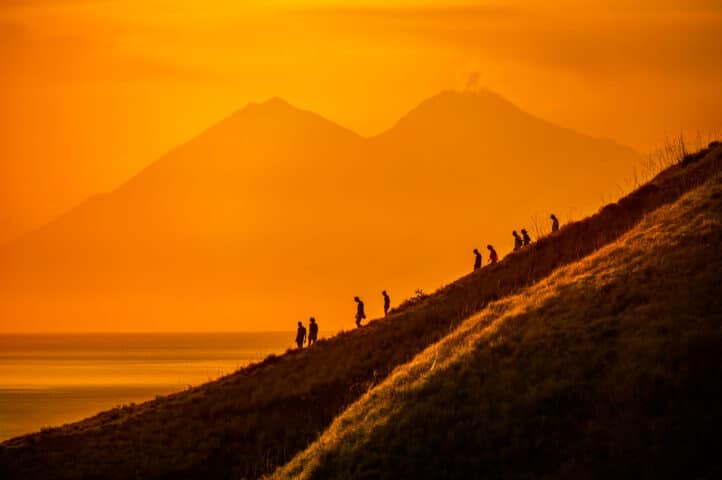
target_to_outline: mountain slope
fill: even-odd
[[[51,224],[0,250],[0,321],[4,329],[51,330],[56,323],[47,320],[62,314],[64,328],[97,331],[112,330],[285,329],[313,313],[328,332],[352,325],[353,296],[388,289],[396,299],[456,278],[467,269],[471,248],[493,242],[502,253],[509,249],[510,230],[529,223],[533,214],[541,215],[544,226],[550,210],[563,217],[574,206],[576,215],[588,213],[629,173],[637,158],[632,150],[566,130],[532,117],[490,93],[466,94],[447,92],[427,100],[382,136],[365,139],[316,115],[295,108],[278,99],[246,107],[158,160],[114,192],[96,196]],[[366,299],[373,313],[379,305]]]
[[[719,285],[722,262],[718,252],[722,237],[722,177],[717,175],[673,204],[656,210],[623,237],[581,261],[558,270],[547,279],[517,294],[493,303],[464,322],[457,330],[400,368],[343,413],[317,441],[271,477],[276,478],[424,478],[430,475],[436,478],[617,478],[714,478],[722,471],[715,440],[722,422],[722,297]]]
[[[551,274],[557,267],[574,262],[627,233],[646,215],[716,175],[722,170],[722,148],[669,168],[649,184],[585,220],[564,226],[558,233],[539,240],[533,246],[506,257],[497,264],[464,277],[424,299],[397,310],[387,318],[371,322],[366,328],[341,334],[329,340],[321,340],[314,348],[273,357],[209,384],[140,405],[117,408],[81,422],[7,441],[0,446],[0,465],[5,478],[127,478],[135,475],[145,478],[256,478],[282,464],[317,438],[327,428],[336,415],[396,369],[455,329],[460,322],[495,300],[507,296]]]
[[[631,149],[621,148],[608,140],[593,138],[534,117],[493,92],[461,93],[447,91],[426,100],[406,115],[389,130],[371,139],[371,143],[379,150],[388,152],[406,165],[405,172],[419,172],[418,177],[430,189],[438,188],[439,174],[443,186],[445,173],[452,176],[454,185],[473,185],[475,198],[481,200],[480,209],[485,212],[500,210],[512,216],[523,215],[519,220],[528,222],[530,198],[563,211],[573,207],[586,212],[599,206],[600,195],[612,193],[623,177],[619,173],[629,171],[630,161],[635,155]],[[607,189],[597,190],[596,198],[585,191],[592,185],[606,185]],[[440,161],[444,163],[444,171],[439,171]],[[427,171],[435,171],[433,178]]]

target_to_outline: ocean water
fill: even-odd
[[[0,335],[0,441],[47,426],[56,426],[78,420],[121,404],[144,401],[217,378],[249,363],[261,360],[271,353],[282,353],[293,344],[294,331],[279,333],[82,334]]]

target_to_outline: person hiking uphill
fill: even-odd
[[[554,233],[558,231],[559,229],[559,222],[557,218],[553,213],[552,215],[551,213],[550,218],[552,221],[552,233]]]
[[[475,271],[480,269],[482,264],[482,257],[479,251],[476,248],[472,251],[475,255],[475,259],[474,266],[473,270]]]
[[[498,261],[498,257],[497,253],[493,247],[492,245],[487,245],[487,249],[489,250],[489,265],[493,265],[494,264]]]
[[[316,342],[318,333],[318,325],[314,317],[311,317],[310,320],[309,326],[308,341],[308,345],[309,347]]]
[[[306,329],[303,325],[301,321],[299,321],[298,324],[296,339],[296,343],[299,349],[303,348],[303,345],[306,338]]]
[[[360,328],[361,324],[361,320],[365,319],[366,317],[364,308],[364,304],[357,295],[354,299],[354,300],[357,304],[357,312],[355,317],[356,321],[356,325]]]
[[[528,233],[525,229],[522,229],[521,232],[524,246],[527,246],[531,243],[531,239]]]
[[[515,229],[512,233],[512,234],[514,238],[514,246],[513,251],[517,251],[518,250],[522,247],[523,243],[521,238],[516,230]]]
[[[384,315],[387,317],[390,306],[390,298],[388,294],[385,290],[382,290],[382,295],[384,299]]]

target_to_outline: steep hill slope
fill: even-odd
[[[627,234],[587,258],[558,270],[545,280],[519,293],[488,305],[444,339],[425,350],[346,410],[317,441],[271,478],[717,478],[722,470],[716,439],[722,424],[722,317],[722,259],[719,254],[722,241],[722,177],[718,175],[672,204],[653,212]]]
[[[683,194],[718,174],[722,168],[722,148],[717,148],[668,169],[651,183],[586,220],[567,225],[555,234],[542,239],[531,247],[506,257],[498,264],[462,278],[431,296],[397,310],[385,319],[373,321],[368,327],[319,342],[315,348],[270,358],[217,381],[144,404],[115,409],[81,422],[7,441],[0,446],[0,472],[7,478],[130,478],[222,478],[255,477],[273,470],[317,438],[338,413],[395,369],[451,332],[460,322],[492,301],[510,295],[550,274],[559,266],[574,262],[625,234],[650,212],[679,198]]]
[[[378,312],[378,303],[367,299],[385,287],[397,298],[410,295],[416,288],[432,288],[467,271],[472,247],[495,242],[502,252],[508,249],[510,233],[539,213],[545,226],[549,210],[564,217],[573,205],[576,215],[589,211],[630,172],[637,158],[632,150],[543,123],[490,93],[475,95],[446,92],[426,101],[385,134],[367,140],[314,114],[275,99],[243,109],[163,157],[113,193],[96,196],[45,227],[0,250],[0,321],[4,329],[45,330],[57,324],[47,320],[61,315],[64,328],[75,330],[112,330],[285,329],[313,313],[329,331],[352,325],[353,295],[366,296],[369,308]]]

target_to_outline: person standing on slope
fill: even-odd
[[[366,318],[364,307],[364,304],[358,296],[357,295],[354,299],[354,300],[357,304],[357,312],[355,317],[356,321],[356,325],[360,328],[361,324],[361,321]]]
[[[384,300],[384,315],[387,317],[390,306],[390,298],[386,290],[383,290],[382,293]]]
[[[526,246],[530,245],[531,241],[531,239],[528,233],[525,229],[522,229],[521,232],[522,233],[523,245]]]
[[[318,331],[318,325],[314,317],[311,317],[310,320],[309,326],[308,341],[308,345],[309,347],[315,343],[317,339]]]
[[[514,238],[514,246],[513,251],[517,251],[518,250],[522,247],[523,243],[522,242],[522,238],[521,238],[516,230],[515,229],[512,233],[512,234]]]
[[[296,342],[299,349],[303,348],[303,345],[306,339],[306,329],[303,325],[301,321],[299,321],[298,324],[296,339]]]
[[[487,249],[489,250],[489,265],[493,265],[494,264],[498,261],[498,257],[497,253],[493,247],[492,245],[487,245]]]
[[[550,218],[552,221],[552,233],[554,233],[558,231],[559,229],[559,222],[556,216],[552,213],[550,216]]]
[[[482,262],[482,257],[479,251],[475,248],[473,251],[474,255],[475,253],[474,271],[478,270],[481,268]]]

